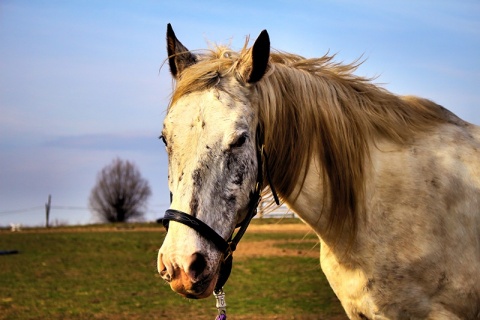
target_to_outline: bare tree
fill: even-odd
[[[89,204],[91,211],[101,220],[105,222],[125,222],[132,219],[143,218],[146,207],[147,201],[151,194],[151,190],[148,181],[143,178],[137,168],[132,162],[126,161],[116,158],[111,164],[103,168],[98,174],[96,184],[90,193]]]

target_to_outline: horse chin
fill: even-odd
[[[190,282],[189,279],[179,279],[180,281],[173,281],[170,283],[171,289],[182,296],[186,298],[193,299],[202,299],[211,296],[213,292],[218,279],[218,274],[213,275],[213,276],[201,281],[194,283]],[[181,280],[186,280],[182,282]]]
[[[202,293],[200,289],[200,293],[196,292],[192,295],[190,294],[186,294],[188,295],[184,296],[190,299],[202,299],[207,298],[211,296],[214,290],[218,277],[219,276],[215,276],[205,288],[203,292]]]

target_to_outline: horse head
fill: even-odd
[[[176,37],[170,25],[167,27],[167,47],[170,70],[176,84],[171,103],[165,118],[162,135],[168,155],[169,188],[172,195],[170,211],[183,213],[183,219],[204,224],[226,241],[231,237],[237,225],[247,218],[258,183],[263,184],[259,180],[260,164],[258,147],[260,143],[258,112],[250,100],[256,83],[263,77],[268,68],[270,46],[268,34],[264,30],[250,49],[245,48],[241,54],[227,50],[218,56],[197,54],[189,51]],[[158,271],[175,292],[190,298],[204,298],[211,295],[218,280],[221,266],[227,254],[208,237],[188,225],[172,219],[169,223],[168,232],[158,255]]]

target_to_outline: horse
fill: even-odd
[[[200,51],[190,51],[180,42],[169,23],[167,27],[167,46],[169,67],[174,80],[174,87],[163,125],[162,135],[168,155],[168,183],[172,198],[168,218],[168,231],[158,254],[158,271],[174,291],[185,297],[197,299],[208,297],[214,292],[226,260],[233,252],[229,242],[236,227],[249,221],[260,191],[265,195],[274,194],[317,233],[320,243],[320,266],[350,319],[480,319],[480,127],[465,121],[443,107],[429,100],[413,96],[399,96],[374,83],[374,79],[354,75],[361,61],[348,64],[335,62],[335,55],[310,58],[271,49],[268,32],[263,30],[250,48],[248,38],[240,51],[219,45]],[[196,228],[200,223],[208,234]]]

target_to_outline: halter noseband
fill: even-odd
[[[181,223],[193,229],[206,239],[213,243],[219,251],[224,254],[219,276],[214,290],[214,294],[217,300],[217,305],[220,315],[226,315],[226,306],[224,297],[223,286],[227,281],[231,271],[233,260],[233,254],[239,242],[245,233],[252,219],[257,214],[257,208],[260,202],[264,179],[263,172],[265,163],[266,176],[274,199],[277,205],[279,205],[279,200],[270,178],[268,166],[268,158],[263,143],[257,143],[257,162],[258,166],[257,179],[254,191],[250,192],[250,197],[247,214],[243,221],[235,227],[240,228],[234,236],[234,231],[227,240],[226,240],[204,222],[193,216],[178,210],[172,209],[166,210],[162,223],[168,232],[169,221],[173,221]],[[257,142],[262,141],[259,136],[259,130],[257,130]]]

